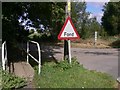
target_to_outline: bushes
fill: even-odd
[[[57,37],[50,34],[51,33],[46,34],[48,33],[43,33],[33,32],[35,33],[31,33],[28,37],[31,41],[32,40],[40,42],[56,42],[57,41]]]
[[[67,62],[69,61],[65,60],[61,62],[58,63],[55,67],[59,69],[59,68],[65,71],[66,70],[71,68],[75,66],[79,66],[78,67],[80,66],[76,59],[74,58],[72,58],[72,63],[71,64]]]
[[[26,85],[26,81],[23,79],[15,76],[7,72],[0,69],[0,70],[2,73],[2,89],[5,90],[3,89],[14,88],[18,88],[22,87]]]

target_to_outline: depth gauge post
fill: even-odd
[[[69,48],[68,43],[69,45],[68,40],[64,40],[64,60],[67,59],[68,61],[69,57]],[[67,0],[66,9],[66,20],[69,15],[70,18],[71,14],[70,12],[71,10],[71,1],[69,0]]]

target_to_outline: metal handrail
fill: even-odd
[[[6,41],[4,41],[4,43],[2,45],[2,66],[3,70],[6,70],[7,56],[7,50]]]
[[[38,67],[39,68],[38,73],[39,75],[41,72],[41,58],[40,47],[39,43],[38,43],[34,41],[28,41],[27,44],[27,63],[29,63],[29,56],[39,64]],[[37,45],[38,53],[38,58],[39,56],[38,60],[33,56],[29,53],[29,42],[33,43]]]

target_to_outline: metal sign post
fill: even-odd
[[[71,65],[71,49],[70,40],[68,40],[68,46],[69,50],[68,48],[69,52],[69,62]],[[71,10],[71,4],[70,0],[68,0],[67,4],[68,6],[68,16],[71,16],[71,12],[70,14]]]
[[[69,48],[69,44],[68,40],[64,40],[64,60],[67,59],[71,58],[69,57],[70,55],[69,50],[70,52]],[[67,0],[66,11],[66,20],[68,16],[70,16],[71,7],[71,3],[70,0]]]
[[[71,4],[70,0],[67,1],[66,13],[67,11],[66,16],[66,20],[58,36],[59,41],[60,40],[63,40],[68,43],[64,43],[64,55],[64,59],[67,59],[65,57],[68,56],[67,58],[68,59],[70,64],[71,64],[71,49],[70,40],[73,40],[81,38],[79,36],[79,35],[72,22],[72,19],[70,18]]]
[[[68,40],[64,40],[64,60],[67,59],[69,59],[69,53]],[[70,17],[71,5],[70,0],[67,0],[66,11],[66,20],[69,15]]]

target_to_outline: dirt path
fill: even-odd
[[[22,61],[18,62],[16,62],[12,64],[11,65],[11,70],[10,71],[15,75],[19,77],[24,78],[27,82],[27,86],[23,87],[26,88],[35,88],[34,84],[33,86],[34,71],[34,70],[31,66],[31,65],[26,62]]]

